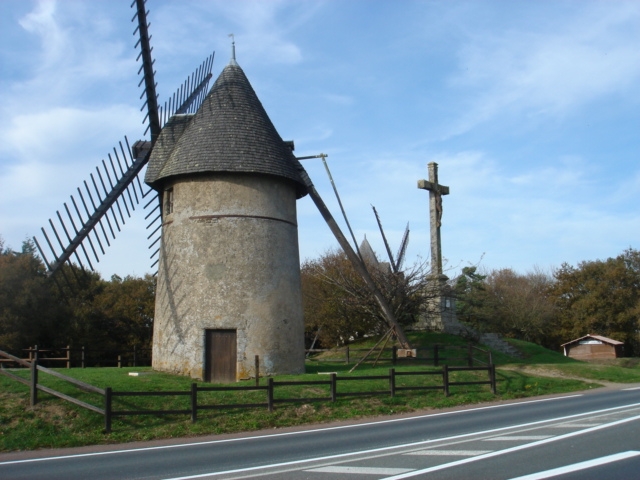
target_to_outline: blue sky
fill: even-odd
[[[628,247],[639,248],[640,224],[640,1],[337,1],[148,1],[159,97],[162,103],[214,49],[216,53],[214,79],[230,59],[230,32],[235,35],[238,60],[283,139],[293,139],[299,156],[325,153],[357,239],[366,236],[381,257],[385,252],[370,205],[376,205],[394,252],[409,221],[411,230],[407,259],[429,258],[428,193],[417,189],[417,180],[427,177],[427,162],[438,162],[440,182],[450,187],[451,194],[445,198],[442,228],[443,254],[450,277],[463,266],[479,263],[488,269],[509,267],[521,272],[616,256]],[[0,234],[13,249],[40,230],[125,134],[132,142],[143,136],[130,0],[0,1],[0,107],[4,124],[0,132]],[[150,272],[143,211],[138,209],[96,268],[104,277]],[[298,202],[301,259],[312,258],[338,245],[308,197]],[[308,160],[303,164],[336,217],[340,212],[320,160]]]

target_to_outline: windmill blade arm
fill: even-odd
[[[310,197],[318,209],[342,248],[356,270],[362,277],[368,287],[379,305],[390,327],[394,329],[403,348],[411,348],[402,328],[397,321],[393,312],[387,301],[379,290],[360,258],[356,253],[340,229],[333,216],[315,188],[305,169],[298,163],[298,168],[300,175],[304,182]]]
[[[146,103],[148,114],[149,126],[152,141],[155,141],[161,130],[158,108],[155,78],[154,79],[153,61],[151,55],[150,39],[148,30],[147,13],[145,5],[145,0],[135,0],[136,12],[132,20],[133,22],[137,17],[138,25],[134,33],[139,33],[139,41],[135,44],[140,46],[140,55],[142,62],[141,70],[143,73],[146,97]]]
[[[56,260],[50,263],[49,275],[54,275],[64,263],[68,261],[75,252],[88,237],[90,241],[89,234],[97,227],[100,222],[132,183],[149,159],[150,153],[149,149],[145,155],[133,160],[131,164],[109,192],[96,208],[93,214],[90,215],[86,221],[83,221],[80,229],[76,231],[74,238],[69,242],[60,255],[56,255]]]
[[[393,271],[397,274],[398,266],[394,260],[392,253],[390,248],[385,234],[377,211],[375,206],[371,205],[376,218],[377,223],[382,236],[385,247],[388,254]]]
[[[399,250],[397,254],[397,264],[398,272],[402,268],[409,240],[409,224],[407,224],[401,243]]]

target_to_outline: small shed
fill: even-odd
[[[589,334],[561,345],[564,350],[564,355],[573,358],[580,360],[587,360],[602,359],[617,358],[622,356],[624,343],[616,340],[601,336]]]

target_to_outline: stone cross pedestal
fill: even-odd
[[[418,188],[429,191],[430,231],[431,273],[431,299],[425,307],[426,312],[421,317],[415,328],[435,330],[447,330],[447,325],[456,322],[453,298],[447,297],[444,291],[448,277],[443,274],[442,259],[441,236],[440,232],[443,209],[442,204],[442,195],[449,195],[449,187],[438,184],[437,162],[428,163],[429,180],[418,180]]]

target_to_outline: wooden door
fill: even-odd
[[[237,334],[236,330],[212,330],[206,330],[205,347],[205,381],[221,383],[228,382],[236,382],[237,353]]]

